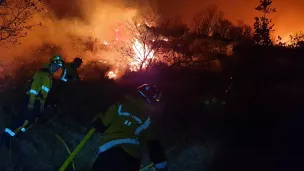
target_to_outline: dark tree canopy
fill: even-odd
[[[34,15],[43,11],[44,10],[43,1],[41,0],[0,0],[0,42],[4,42],[13,44],[17,44],[19,38],[24,37],[26,36],[28,31],[32,29],[34,27],[40,24],[41,23],[34,23],[29,21],[30,19],[34,17]]]
[[[268,18],[267,19],[267,15],[271,13],[276,12],[275,8],[271,8],[272,0],[260,0],[260,5],[254,9],[256,9],[256,10],[263,13],[263,16],[259,17],[255,17],[254,29],[255,29],[254,37],[253,37],[256,44],[263,46],[269,46],[273,45],[270,34],[273,30],[274,24],[271,24],[272,20]]]

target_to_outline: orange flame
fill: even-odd
[[[116,79],[117,77],[117,70],[115,71],[110,71],[107,73],[107,77],[110,79]]]
[[[135,38],[135,41],[132,46],[134,53],[133,61],[130,64],[131,67],[130,68],[131,71],[138,71],[142,66],[142,69],[146,68],[148,65],[150,60],[154,58],[154,50],[149,49],[149,47],[140,42]]]
[[[134,56],[133,56],[131,61],[129,64],[130,68],[129,66],[130,71],[134,72],[140,70],[140,68],[144,69],[148,66],[150,59],[151,61],[154,57],[154,50],[150,49],[147,45],[145,45],[137,40],[139,39],[134,38],[135,41],[133,42],[132,47],[132,48],[134,52]],[[110,79],[116,79],[117,77],[118,71],[117,69],[114,71],[110,71],[105,75]]]
[[[139,68],[144,69],[148,66],[150,61],[154,58],[155,53],[154,50],[150,49],[147,44],[144,44],[144,42],[140,42],[138,39],[134,38],[133,37],[134,41],[132,43],[132,49],[134,53],[134,55],[135,56],[131,57],[131,61],[128,65],[131,72],[139,71],[141,69]],[[110,71],[105,75],[110,79],[117,79],[118,70],[117,69],[114,71]],[[115,37],[116,41],[119,40],[119,29],[115,29]],[[105,41],[102,43],[106,45],[110,43]],[[140,34],[138,33],[135,35],[139,36]],[[140,26],[140,24],[137,24],[137,26]],[[165,39],[165,41],[169,41],[167,40]],[[154,41],[156,40],[151,40]]]

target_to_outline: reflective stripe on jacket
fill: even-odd
[[[68,63],[65,68],[64,68],[62,73],[61,80],[65,82],[72,80],[77,80],[79,77],[78,71],[75,65],[73,64],[75,63]]]
[[[140,146],[142,141],[143,142],[149,139],[153,139],[152,130],[151,132],[150,126],[151,120],[149,116],[145,116],[146,109],[145,104],[139,101],[133,101],[131,102],[127,102],[123,104],[117,104],[110,107],[105,114],[100,116],[101,121],[104,126],[107,127],[99,149],[99,153],[105,151],[113,147],[119,146],[123,148],[127,152],[131,155],[137,158],[140,158],[141,152]]]

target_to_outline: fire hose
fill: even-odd
[[[85,144],[93,134],[95,132],[95,128],[91,128],[88,133],[87,133],[83,139],[77,146],[74,150],[69,156],[59,169],[59,171],[65,171],[65,170],[68,166],[73,160],[78,153],[83,147]]]
[[[77,146],[72,153],[70,151],[66,144],[64,143],[63,139],[56,134],[56,137],[63,143],[69,154],[69,156],[61,166],[58,171],[65,171],[65,170],[69,165],[72,161],[73,163],[73,167],[74,171],[75,171],[75,167],[73,159],[75,158],[78,153],[83,147],[89,139],[93,134],[95,132],[95,128],[91,128],[89,131],[82,140]],[[153,167],[153,163],[150,163],[150,164],[140,169],[139,171],[143,171],[149,168],[151,168]]]
[[[57,134],[54,135],[61,141],[59,142],[62,142],[66,149],[69,155],[71,155],[71,151],[70,150],[62,138]],[[75,171],[75,164],[73,160],[72,161],[72,166],[74,171]]]

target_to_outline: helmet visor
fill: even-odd
[[[61,60],[56,60],[52,62],[60,66],[61,67],[63,67],[63,61]]]

